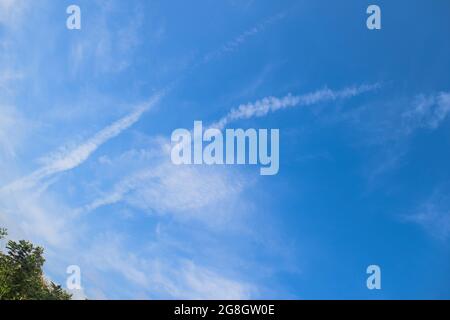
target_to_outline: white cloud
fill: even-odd
[[[220,222],[225,217],[220,215],[227,203],[231,204],[250,183],[242,179],[237,172],[232,170],[228,167],[192,166],[175,166],[170,161],[170,143],[159,138],[158,143],[154,145],[158,160],[144,166],[149,168],[139,170],[118,182],[112,189],[82,208],[79,212],[90,212],[104,206],[125,202],[135,208],[152,213],[171,213],[180,217],[199,218],[204,221],[213,221]],[[223,128],[228,122],[255,117],[261,117],[281,109],[298,106],[307,106],[322,102],[350,98],[369,91],[375,90],[379,85],[352,86],[339,91],[324,89],[299,96],[289,95],[281,99],[273,97],[265,98],[254,103],[241,105],[210,127]],[[211,219],[211,211],[217,216]],[[111,164],[111,158],[106,161]],[[103,164],[106,159],[102,156]]]
[[[450,197],[447,192],[448,188],[448,184],[447,184],[436,189],[433,193],[424,203],[420,205],[416,212],[410,215],[404,216],[404,220],[415,223],[423,227],[429,234],[438,239],[445,240],[450,239]]]
[[[102,274],[113,272],[132,285],[134,292],[143,291],[146,297],[177,299],[249,299],[256,291],[254,287],[244,281],[236,280],[217,273],[208,267],[189,260],[174,258],[169,259],[167,255],[154,254],[149,258],[144,258],[128,252],[123,244],[124,238],[115,234],[107,234],[94,239],[93,246],[83,254],[83,260],[89,270],[82,269],[89,274],[88,278],[93,281],[87,286],[95,289],[98,278],[102,278]],[[97,279],[89,275],[97,275]]]
[[[404,112],[402,116],[403,124],[406,133],[410,133],[419,128],[437,129],[440,125],[447,117],[450,111],[450,93],[446,92],[442,92],[434,95],[419,95],[415,98],[411,109]]]
[[[437,208],[429,204],[423,208],[420,212],[408,217],[408,220],[416,223],[422,226],[432,235],[438,238],[446,240],[450,235],[450,208]]]
[[[43,166],[8,185],[0,189],[0,225],[8,227],[12,236],[17,239],[27,238],[37,244],[44,244],[46,257],[50,257],[47,267],[60,276],[65,274],[65,263],[73,264],[89,247],[89,238],[95,226],[84,225],[83,217],[75,215],[60,190],[46,189],[61,173],[80,166],[101,146],[137,122],[145,112],[165,94],[160,93],[124,117],[101,130],[85,141],[74,147],[57,152],[47,157]],[[205,208],[216,214],[211,220],[218,221],[225,202],[237,197],[244,184],[234,175],[219,170],[196,168],[175,168],[157,157],[154,170],[139,171],[126,182],[118,187],[117,199],[107,200],[106,203],[113,203],[122,199],[135,208],[162,213],[171,212],[182,216],[191,214],[202,215]],[[128,247],[110,248],[101,240],[83,257],[95,274],[110,270],[118,273],[139,289],[158,288],[153,296],[166,295],[173,298],[181,297],[190,298],[244,298],[250,296],[250,287],[241,281],[220,274],[208,266],[190,261],[161,259],[155,261],[142,259],[131,253],[134,248]],[[120,32],[104,36],[105,29],[90,37],[91,44],[75,41],[71,56],[76,63],[75,70],[95,56],[100,71],[121,71],[129,62],[130,50],[140,42],[136,32],[140,25],[140,21],[136,21]],[[17,129],[20,116],[15,109],[3,106],[0,122],[0,148],[3,153],[14,154],[16,146],[11,137],[11,129]],[[22,10],[18,3],[29,5],[23,1],[0,0],[0,23],[13,23],[15,13],[11,11],[6,15],[5,10]],[[106,276],[104,283],[89,284],[89,292],[112,293],[108,291],[110,278]],[[0,77],[0,86],[20,78],[21,74],[9,72]],[[250,31],[229,46],[238,46],[246,38],[254,34]],[[96,37],[104,39],[103,43],[95,41]],[[118,56],[110,55],[111,51],[119,52]],[[16,54],[11,50],[10,54],[13,58]],[[2,167],[9,171],[11,166]]]
[[[153,211],[159,213],[168,213],[177,214],[186,217],[196,217],[208,222],[214,214],[214,222],[220,221],[222,217],[221,209],[225,208],[230,203],[239,195],[243,188],[243,181],[239,181],[239,177],[218,168],[200,168],[185,166],[177,166],[167,163],[165,163],[153,169],[154,179],[143,180],[141,184],[131,193],[127,195],[126,200],[128,204],[145,211]],[[211,206],[217,209],[211,211]]]
[[[25,238],[34,241],[39,244],[45,243],[57,248],[65,248],[69,247],[73,239],[73,234],[70,230],[71,226],[69,218],[72,210],[50,195],[41,193],[37,191],[23,190],[12,192],[0,191],[0,197],[1,201],[0,208],[0,225],[8,227],[10,235],[15,238]]]
[[[308,106],[319,103],[354,97],[366,92],[372,91],[380,87],[378,83],[373,85],[364,85],[349,87],[339,91],[334,91],[327,88],[302,95],[296,96],[289,94],[283,98],[271,97],[267,97],[255,102],[241,105],[238,108],[234,109],[224,117],[212,125],[210,127],[223,128],[230,122],[242,119],[248,119],[254,117],[262,117],[267,115],[268,113],[291,107]]]
[[[165,93],[162,91],[156,94],[147,102],[139,106],[131,113],[122,118],[101,130],[98,133],[70,151],[64,151],[51,155],[47,160],[47,164],[28,175],[15,181],[3,188],[6,190],[14,190],[34,187],[37,183],[58,173],[70,170],[80,165],[89,158],[91,154],[97,150],[102,145],[111,139],[115,137],[138,121],[143,114],[156,104],[157,104]]]
[[[87,21],[91,27],[91,32],[85,33],[82,37],[71,43],[69,58],[71,62],[71,68],[72,75],[78,73],[84,65],[84,72],[92,73],[92,67],[96,74],[105,73],[118,73],[127,69],[132,62],[132,54],[141,42],[139,33],[144,21],[144,15],[139,5],[130,8],[133,12],[133,18],[123,24],[119,28],[110,22],[117,20],[115,15],[123,15],[122,9],[117,6],[119,2],[107,1],[97,1],[96,4],[98,11],[94,11],[92,20]],[[91,19],[87,15],[85,19]]]
[[[170,160],[170,143],[160,138],[151,153],[132,152],[128,151],[127,154],[133,154],[134,158],[121,156],[117,159],[107,159],[111,171],[126,165],[133,167],[137,163],[141,162],[140,156],[145,158],[141,164],[144,168],[138,170],[122,179],[114,185],[112,189],[104,193],[83,208],[79,209],[79,213],[88,213],[104,206],[112,205],[123,202],[131,207],[148,213],[169,214],[181,219],[191,218],[198,219],[208,224],[218,224],[228,222],[231,216],[229,208],[237,203],[241,192],[252,183],[245,179],[235,170],[215,166],[177,166],[172,164]],[[106,160],[101,156],[103,164]]]
[[[172,297],[176,299],[205,300],[203,299],[216,300],[236,300],[251,299],[254,292],[256,291],[253,286],[241,281],[233,280],[220,275],[204,267],[199,266],[191,261],[184,261],[177,267],[171,270],[168,276],[161,274],[160,282],[168,289]]]
[[[24,131],[26,130],[26,122],[20,114],[14,107],[6,105],[0,104],[0,115],[1,113],[0,122],[0,159],[6,160],[6,158],[10,158],[15,156],[17,147],[19,143],[22,139],[24,135]]]
[[[5,90],[10,90],[10,83],[19,80],[23,79],[23,75],[19,72],[10,69],[6,69],[5,71],[4,69],[0,75],[0,89]]]
[[[23,0],[0,0],[0,24],[3,24],[9,27],[14,27],[18,25],[21,17],[27,7],[32,5],[31,3],[27,3]]]
[[[229,41],[220,47],[220,48],[205,55],[200,63],[207,63],[212,60],[223,55],[228,52],[232,52],[238,49],[242,45],[250,38],[265,30],[266,28],[280,20],[285,17],[285,13],[278,13],[266,19],[257,25],[245,31],[233,39],[234,40]]]

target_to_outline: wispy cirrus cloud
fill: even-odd
[[[92,21],[90,16],[84,17],[87,25],[91,26],[92,31],[73,41],[70,44],[69,58],[71,62],[71,73],[74,75],[82,71],[91,75],[93,68],[95,75],[104,74],[119,73],[126,70],[131,65],[133,53],[142,42],[140,32],[144,22],[144,17],[141,2],[131,3],[129,8],[133,13],[135,17],[119,27],[111,22],[123,15],[123,13],[117,2],[109,1],[96,1],[92,3],[96,8]]]
[[[244,180],[239,178],[234,171],[227,173],[227,169],[188,167],[190,166],[176,166],[170,163],[170,143],[163,139],[158,139],[158,143],[153,146],[159,157],[158,163],[153,162],[150,169],[139,170],[118,182],[113,188],[78,211],[84,213],[93,211],[101,207],[115,204],[125,201],[127,204],[145,211],[161,213],[169,212],[173,214],[180,213],[186,217],[192,212],[204,211],[211,204],[217,208],[216,213],[220,211],[220,203],[234,195],[238,196],[241,191],[245,189]],[[322,89],[299,96],[288,95],[282,99],[273,97],[265,98],[254,103],[244,104],[233,110],[223,118],[211,125],[211,127],[222,128],[232,121],[264,116],[272,112],[296,106],[310,106],[315,104],[354,97],[379,88],[379,84],[348,87],[341,90]],[[205,221],[209,221],[208,217],[201,217]]]
[[[28,239],[32,240],[39,244],[47,244],[54,248],[67,248],[71,243],[74,238],[74,234],[70,230],[70,226],[71,220],[67,219],[71,209],[58,198],[32,190],[20,190],[15,192],[7,194],[0,192],[1,201],[0,206],[0,225],[8,227],[10,235],[15,238],[22,238],[25,234]]]
[[[23,74],[17,71],[10,69],[6,69],[5,71],[4,69],[0,75],[0,89],[5,90],[10,90],[11,83],[13,83],[19,80],[23,79]]]
[[[437,187],[431,195],[411,214],[402,216],[404,221],[418,224],[422,227],[433,237],[440,240],[445,241],[450,238],[450,197],[446,191],[448,188],[448,183],[443,186]]]
[[[16,150],[18,147],[19,142],[23,138],[26,126],[26,122],[23,117],[16,108],[9,105],[4,104],[0,104],[0,115],[1,113],[0,122],[0,159],[4,160],[8,158],[13,158],[16,154]]]
[[[170,285],[171,291],[171,296],[177,299],[189,299],[198,300],[209,299],[240,300],[251,299],[257,291],[254,286],[243,281],[236,280],[227,278],[205,267],[198,265],[191,261],[183,261],[179,267],[173,269],[173,274],[165,278],[166,286]]]
[[[19,179],[4,187],[0,190],[13,191],[19,189],[34,187],[37,183],[58,173],[70,170],[80,165],[89,158],[91,154],[95,152],[99,147],[111,139],[115,137],[138,121],[144,113],[157,104],[166,92],[163,90],[156,94],[146,102],[136,107],[134,111],[101,130],[93,136],[72,150],[56,153],[50,156],[47,160],[47,164],[33,172],[29,175]]]
[[[102,273],[112,272],[124,279],[133,287],[135,292],[141,292],[142,298],[197,299],[249,299],[257,291],[252,285],[244,281],[235,280],[216,272],[210,267],[187,259],[175,258],[167,259],[167,254],[161,255],[161,253],[143,256],[129,253],[123,245],[124,238],[112,233],[102,235],[94,240],[92,245],[82,256],[82,261],[90,266],[96,265],[96,270],[89,269],[93,272],[86,276],[90,278],[98,277],[103,278]],[[156,243],[155,248],[160,247]],[[99,279],[93,279],[95,283]]]
[[[103,156],[99,159],[111,171],[116,171],[127,165],[133,167],[142,167],[115,182],[110,190],[101,191],[98,197],[76,211],[80,214],[87,214],[103,207],[116,205],[123,202],[129,207],[144,213],[161,215],[168,214],[180,220],[192,219],[198,220],[210,225],[226,223],[233,216],[231,208],[239,203],[242,205],[246,202],[239,196],[252,182],[240,175],[237,171],[219,167],[199,166],[178,166],[171,163],[170,156],[170,141],[161,137],[152,145],[151,156],[128,151],[124,154],[132,154],[132,158],[128,157],[108,158]],[[214,219],[211,219],[211,214],[214,214]]]
[[[159,259],[137,259],[135,244],[122,246],[107,236],[106,241],[114,244],[111,249],[105,246],[105,238],[95,242],[85,241],[98,226],[87,216],[75,215],[71,202],[61,189],[68,188],[75,193],[80,192],[89,176],[77,175],[75,185],[67,187],[66,181],[58,180],[58,188],[47,188],[63,173],[79,167],[94,155],[99,148],[131,127],[167,93],[163,90],[145,103],[136,107],[132,112],[105,127],[72,148],[64,148],[45,157],[43,164],[29,174],[20,173],[12,183],[0,187],[0,225],[8,227],[13,237],[30,239],[36,243],[45,245],[49,269],[64,279],[66,265],[87,262],[83,272],[83,281],[86,280],[87,292],[108,290],[107,296],[114,295],[109,290],[114,284],[97,283],[88,276],[102,274],[105,282],[121,281],[116,278],[108,278],[109,271],[120,274],[134,291],[129,293],[128,298],[136,298],[136,292],[150,288],[152,297],[205,299],[210,298],[236,299],[249,298],[253,291],[247,281],[234,274],[224,276],[224,270],[194,258],[182,259],[173,251],[167,252]],[[128,168],[133,173],[121,182],[119,174],[115,174],[112,193],[104,192],[106,197],[92,203],[91,210],[123,201],[132,210],[147,213],[151,212],[160,214],[171,213],[177,217],[192,217],[215,223],[232,212],[239,212],[226,206],[234,206],[233,201],[242,205],[240,193],[247,185],[233,173],[207,168],[173,168],[161,150],[153,161],[135,172]],[[121,72],[132,62],[130,58],[140,40],[137,35],[142,22],[142,16],[117,32],[108,32],[109,4],[114,2],[106,1],[107,10],[99,12],[97,28],[84,28],[82,40],[75,36],[67,46],[69,50],[63,60],[68,58],[69,72],[74,76],[84,71]],[[248,30],[215,52],[219,56],[236,50],[251,37],[261,32],[274,21],[269,20]],[[46,73],[30,67],[24,69],[26,78],[32,80],[35,91],[46,93],[48,87],[43,84],[52,82],[52,72]],[[1,113],[9,116],[1,118],[0,137],[6,143],[13,127],[17,128],[17,114],[11,111]],[[19,74],[8,73],[0,81],[0,87],[8,81],[16,81]],[[40,50],[33,55],[33,63],[42,67],[48,57],[35,58],[40,54]],[[70,122],[81,127],[86,126],[82,117],[75,119],[69,115]],[[4,153],[12,153],[15,146],[3,144]],[[14,58],[17,54],[18,47],[11,47],[8,55]],[[34,110],[45,112],[47,105],[35,105]],[[59,131],[46,131],[43,140]],[[18,4],[20,1],[2,0],[4,4]],[[26,61],[17,61],[17,66],[27,66]],[[8,171],[12,165],[5,165],[1,168]],[[31,119],[37,115],[23,112]],[[48,92],[50,100],[54,97],[54,92]],[[46,31],[56,33],[55,29],[42,29]],[[43,43],[48,39],[40,33]],[[3,18],[0,23],[7,21],[11,16]],[[157,248],[166,244],[156,243]],[[60,80],[65,87],[63,75]],[[16,38],[14,34],[10,33],[12,39]],[[34,96],[26,97],[31,101]],[[42,148],[35,152],[43,152]]]
[[[8,27],[15,27],[21,22],[21,18],[23,14],[28,7],[33,4],[27,2],[23,0],[0,0],[0,23]]]
[[[350,124],[353,128],[354,135],[352,140],[355,147],[366,149],[370,149],[371,158],[365,163],[364,174],[367,177],[369,188],[373,188],[382,180],[378,179],[385,176],[404,164],[404,160],[408,157],[414,137],[424,132],[432,132],[438,130],[448,121],[450,110],[450,92],[446,91],[426,93],[414,93],[375,100],[348,110],[340,110],[329,118],[328,122]]]
[[[396,97],[385,100],[373,102],[344,112],[340,112],[334,119],[334,121],[350,122],[354,126],[359,128],[364,134],[359,134],[365,139],[364,143],[367,144],[369,139],[374,141],[370,144],[383,144],[387,143],[392,144],[393,141],[400,142],[404,141],[420,130],[437,130],[446,120],[450,112],[450,92],[446,91],[425,94],[414,94],[404,97]]]
[[[415,97],[411,108],[405,111],[402,115],[402,123],[406,134],[412,133],[415,129],[424,128],[432,130],[437,129],[440,125],[447,117],[450,112],[450,92],[440,92],[440,93],[429,95],[418,95]]]
[[[116,136],[139,120],[142,114],[155,104],[167,92],[163,90],[142,106],[137,107],[135,111],[105,128],[83,143],[69,151],[58,152],[48,157],[47,164],[32,173],[9,184],[0,190],[14,190],[22,188],[29,188],[34,186],[40,181],[58,173],[73,169],[85,161],[97,148],[110,139]],[[233,51],[243,44],[247,38],[252,36],[262,31],[267,27],[286,15],[283,13],[279,13],[265,20],[261,23],[251,29],[246,31],[217,50],[210,53],[205,56],[204,62],[209,62],[210,58],[226,52]],[[76,66],[83,58],[83,48],[77,45],[72,53]],[[129,32],[135,33],[137,27],[134,23]]]
[[[206,63],[212,60],[221,56],[226,53],[235,51],[246,42],[250,38],[255,36],[269,27],[278,21],[283,19],[287,14],[283,12],[280,12],[266,19],[258,24],[247,30],[243,32],[233,39],[229,41],[224,44],[219,48],[213,51],[206,54],[201,61],[201,63]]]
[[[134,291],[128,297],[136,297],[136,292],[151,288],[153,297],[204,299],[237,299],[253,297],[254,290],[247,280],[252,277],[240,277],[231,266],[226,270],[214,262],[206,263],[194,257],[185,260],[180,258],[176,250],[168,250],[158,259],[140,258],[135,246],[120,246],[121,239],[106,237],[92,243],[77,243],[98,227],[87,216],[73,215],[69,205],[65,203],[59,190],[46,190],[46,185],[61,173],[77,168],[87,160],[103,145],[135,124],[164,94],[162,94],[106,127],[73,148],[57,152],[47,157],[43,166],[0,190],[0,197],[10,200],[3,203],[1,222],[22,234],[45,241],[50,252],[64,261],[56,273],[61,273],[67,263],[87,262],[83,273],[91,282],[93,277],[88,278],[89,272],[105,274],[104,281],[109,281],[108,272],[119,274]],[[219,223],[228,217],[236,217],[236,212],[242,215],[249,211],[243,193],[249,185],[238,173],[226,168],[175,167],[170,163],[165,142],[154,159],[135,171],[132,162],[122,163],[126,172],[123,180],[113,167],[112,189],[101,190],[99,197],[83,208],[89,213],[105,206],[123,203],[128,208],[144,214],[153,213],[184,219],[182,228],[190,228],[192,220]],[[120,71],[128,65],[130,53],[126,46],[134,46],[140,41],[134,37],[140,26],[140,21],[130,25],[121,34],[107,34],[107,25],[104,19],[97,33],[89,37],[89,43],[74,41],[69,61],[74,62],[74,73],[79,72],[86,62],[95,61],[99,70],[109,72]],[[349,97],[359,94],[355,88],[349,88],[340,92],[325,89],[298,97],[268,98],[256,103],[259,107],[231,111],[224,119],[219,119],[223,126],[232,121],[263,116],[271,112],[302,104],[307,105]],[[204,56],[204,62],[237,50],[251,38],[262,32],[268,27],[283,18],[283,14],[278,14],[249,29],[211,53]],[[106,284],[92,282],[89,289],[110,288],[115,284]],[[95,180],[88,176],[77,177],[77,181],[84,189],[86,180]],[[118,63],[109,52],[119,50]],[[82,221],[87,223],[89,231],[84,233]],[[223,224],[230,229],[237,219],[231,219],[233,223]],[[215,236],[208,224],[204,229]],[[206,241],[201,241],[202,245],[197,245],[194,250],[199,250]],[[131,43],[119,41],[124,39],[131,39]],[[160,248],[165,244],[150,244]],[[232,275],[223,275],[230,270]],[[76,249],[68,250],[71,245]]]

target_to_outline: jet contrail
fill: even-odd
[[[32,188],[39,182],[58,173],[70,170],[80,165],[89,158],[91,154],[95,152],[99,147],[111,139],[117,136],[122,132],[130,127],[140,119],[143,114],[157,104],[167,92],[167,90],[163,90],[153,96],[146,102],[136,107],[134,111],[104,128],[75,148],[67,152],[62,152],[52,157],[53,158],[49,163],[33,172],[27,176],[21,178],[0,189],[0,191],[12,191],[20,189]]]

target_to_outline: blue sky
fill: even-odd
[[[56,1],[0,0],[0,225],[8,228],[12,239],[26,238],[46,247],[46,275],[64,285],[67,265],[77,265],[81,267],[83,291],[76,294],[93,299],[214,299],[277,298],[288,299],[409,299],[450,298],[450,123],[448,115],[450,111],[450,4],[447,0],[345,1],[126,1]],[[280,128],[280,170],[277,176],[259,176],[259,166],[174,166],[170,161],[170,135],[176,128],[192,128],[194,119],[213,124],[239,108],[263,106],[266,97],[284,98],[290,94],[302,103],[234,119],[226,125],[232,128]],[[382,7],[382,30],[370,31],[366,28],[366,7],[372,3]],[[374,263],[382,269],[382,291],[366,289],[366,268]],[[66,29],[66,8],[73,3],[81,6],[82,30]]]

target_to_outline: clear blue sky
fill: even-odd
[[[247,0],[202,1],[0,0],[0,225],[8,228],[13,239],[30,239],[46,248],[46,274],[53,280],[65,285],[67,265],[77,265],[81,267],[83,292],[89,298],[159,299],[266,298],[305,299],[450,298],[450,52],[450,2],[446,0],[259,1]],[[277,176],[260,176],[256,166],[173,166],[168,151],[172,130],[192,127],[195,119],[212,124],[243,104],[253,105],[266,97],[284,98],[288,95],[317,98],[312,102],[230,122],[232,128],[280,128],[280,170]],[[366,26],[366,7],[372,3],[382,7],[382,30],[369,31]],[[382,290],[369,291],[366,286],[366,268],[374,263],[382,269]],[[72,3],[81,6],[82,30],[66,29],[66,7]],[[324,91],[337,95],[353,88],[355,93],[344,98],[322,99]]]

